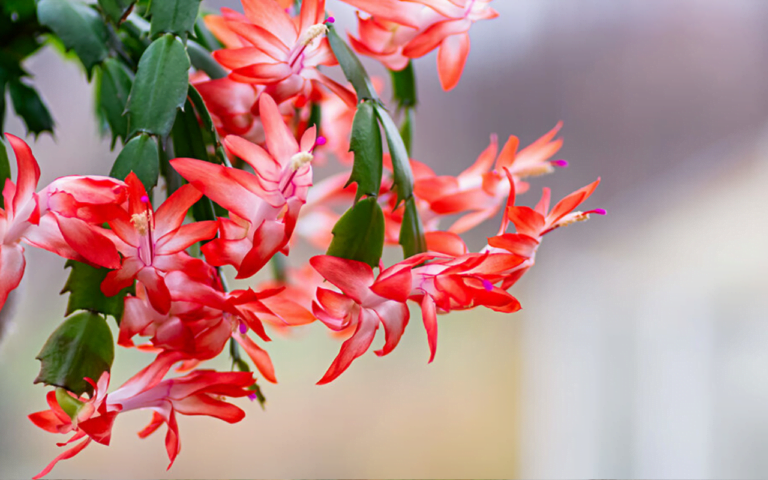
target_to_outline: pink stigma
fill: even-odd
[[[251,401],[253,401],[257,399],[257,395],[254,393],[252,393],[248,395],[248,399]]]
[[[561,159],[559,160],[555,160],[551,162],[554,165],[558,167],[564,168],[568,167],[569,163],[568,161]]]
[[[149,202],[149,200],[148,196],[144,195],[140,198],[140,201],[145,204]]]
[[[322,146],[326,144],[327,143],[327,139],[323,136],[319,136],[316,141],[316,145],[318,146]]]
[[[607,213],[608,212],[604,209],[595,209],[591,212],[598,215],[606,215]]]
[[[241,334],[245,334],[248,332],[248,328],[246,324],[241,322],[239,325],[239,331]]]
[[[335,18],[333,16],[329,16],[326,21],[327,23],[331,23],[331,24],[335,23]]]
[[[483,286],[486,291],[492,291],[493,289],[493,284],[489,281],[485,279],[482,279]]]

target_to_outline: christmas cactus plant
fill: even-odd
[[[212,15],[200,11],[200,0],[37,0],[7,0],[0,7],[0,115],[5,113],[5,92],[30,133],[53,132],[53,121],[24,67],[24,59],[48,42],[78,60],[93,85],[98,116],[118,153],[109,176],[65,176],[41,187],[39,164],[27,143],[11,134],[3,136],[18,166],[12,179],[8,152],[0,143],[0,309],[25,274],[25,249],[35,247],[59,254],[70,273],[63,290],[69,296],[65,319],[41,348],[38,382],[53,388],[47,394],[48,409],[28,416],[35,425],[54,434],[68,435],[63,452],[37,475],[46,476],[57,462],[74,456],[93,442],[109,445],[112,425],[122,413],[140,409],[153,411],[149,423],[138,435],[143,438],[164,426],[167,452],[171,465],[182,448],[176,415],[206,415],[232,423],[242,421],[246,413],[229,399],[245,397],[264,403],[260,380],[276,383],[276,369],[268,352],[271,330],[297,327],[319,321],[345,341],[318,384],[331,383],[372,347],[377,330],[383,325],[383,345],[373,353],[383,357],[397,347],[413,313],[419,312],[428,337],[429,362],[436,357],[439,315],[482,307],[511,314],[522,307],[509,291],[532,266],[545,235],[605,210],[578,210],[598,185],[600,179],[552,204],[547,188],[534,208],[517,205],[517,196],[529,190],[525,178],[551,173],[568,162],[554,158],[561,146],[560,125],[523,149],[514,135],[501,144],[495,136],[473,164],[456,177],[441,175],[410,157],[417,101],[413,60],[436,50],[440,83],[447,92],[459,83],[469,51],[472,25],[498,17],[489,0],[342,0],[359,10],[357,33],[342,38],[324,0],[242,0],[242,12],[226,9]],[[109,384],[115,346],[146,351],[147,366],[120,386]],[[369,77],[357,55],[380,61],[391,73],[392,101],[381,100],[381,80]],[[239,290],[230,289],[222,272],[224,266],[246,280],[267,268],[274,279]],[[486,247],[472,252],[459,235],[480,227],[490,232]],[[292,261],[288,250],[298,242],[318,251],[304,266]],[[345,172],[317,179],[312,166],[337,161]],[[232,372],[207,369],[205,362],[222,355],[231,356]],[[383,264],[384,248],[401,248],[402,261]],[[326,74],[336,68],[347,80],[339,83]],[[500,212],[501,225],[485,225]]]

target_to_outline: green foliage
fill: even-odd
[[[393,97],[399,108],[406,107],[414,107],[418,104],[416,85],[415,72],[411,61],[402,71],[390,71],[391,75],[393,91]]]
[[[142,56],[138,66],[138,71],[128,101],[129,123],[132,134],[138,131],[145,132],[164,137],[170,133],[175,119],[177,110],[183,106],[187,95],[188,81],[189,59],[183,44],[178,38],[170,34],[166,34],[153,41]]]
[[[208,154],[202,131],[196,115],[195,110],[191,102],[187,100],[184,110],[177,111],[177,116],[172,129],[172,137],[175,157],[180,158],[194,158],[208,161]],[[193,91],[192,86],[189,91]]]
[[[98,0],[98,3],[104,12],[108,17],[111,20],[116,24],[118,24],[127,16],[136,0]]]
[[[4,187],[6,180],[11,177],[11,173],[10,164],[6,148],[3,142],[0,139],[0,189]],[[4,198],[0,193],[0,208],[4,208]]]
[[[369,264],[373,268],[378,267],[383,250],[385,227],[385,222],[382,210],[375,197],[370,197],[356,203],[353,207],[344,214],[334,227],[332,232],[334,236],[327,252],[328,255],[359,261]]]
[[[8,87],[10,95],[16,114],[23,119],[28,131],[38,135],[43,132],[47,131],[52,133],[54,122],[46,106],[35,89],[23,83],[20,79],[16,78],[9,82]]]
[[[117,137],[125,142],[128,137],[128,118],[124,113],[133,82],[133,74],[119,61],[111,58],[106,60],[103,64],[98,77],[97,96],[98,105],[112,132],[113,147]]]
[[[197,114],[202,122],[203,128],[207,130],[204,132],[213,139],[218,147],[218,135],[212,118],[204,102],[202,97],[198,91],[194,86],[190,86],[188,92],[188,101],[192,103]],[[176,156],[180,156],[178,152]],[[207,157],[201,159],[207,159]]]
[[[396,125],[385,108],[380,105],[376,105],[376,111],[377,115],[386,135],[388,147],[392,160],[394,175],[394,184],[397,191],[398,198],[397,203],[409,199],[413,194],[413,175],[410,166],[409,156],[403,140]]]
[[[100,287],[110,270],[105,268],[99,268],[69,259],[64,266],[71,269],[69,276],[60,294],[69,293],[66,315],[69,315],[79,310],[84,310],[111,316],[120,324],[122,318],[124,306],[124,298],[128,293],[134,294],[134,287],[128,287],[122,290],[116,296],[108,297],[103,294]]]
[[[132,170],[141,181],[148,191],[156,185],[158,180],[160,167],[159,164],[159,153],[156,139],[146,134],[140,134],[128,142],[118,156],[109,175],[123,181]]]
[[[82,312],[68,318],[51,335],[36,358],[41,361],[41,370],[34,382],[60,387],[80,395],[84,393],[92,394],[93,389],[83,378],[89,378],[96,382],[104,371],[110,371],[114,356],[114,343],[111,331],[103,316],[90,312]]]
[[[196,69],[204,72],[212,79],[219,79],[227,76],[227,71],[212,57],[211,52],[195,41],[189,40],[187,43],[187,49],[191,63]]]
[[[60,0],[41,0],[38,4],[38,17],[41,24],[50,28],[58,37],[68,50],[74,50],[84,66],[90,79],[94,67],[108,57],[109,51],[107,44],[108,31],[99,14],[87,5],[76,1]]]
[[[172,33],[186,39],[186,34],[193,31],[201,0],[156,0],[151,3],[150,11],[152,16],[150,35],[152,37],[162,33]]]
[[[374,111],[374,102],[370,100],[359,103],[353,122],[350,145],[350,151],[354,152],[354,162],[352,172],[347,184],[357,183],[358,187],[355,201],[357,201],[364,195],[371,197],[376,197],[380,189],[383,170],[383,149],[380,129]]]
[[[329,25],[329,30],[327,35],[331,48],[339,63],[347,80],[351,82],[357,94],[358,100],[372,99],[378,101],[378,97],[374,88],[363,66],[358,58],[347,44],[338,34],[333,26]]]
[[[420,253],[427,251],[427,247],[422,223],[419,217],[414,198],[412,197],[405,201],[405,209],[399,237],[399,242],[403,249],[405,259]]]
[[[400,127],[400,134],[409,156],[412,156],[412,151],[414,123],[414,107],[405,107],[404,112],[404,120]]]

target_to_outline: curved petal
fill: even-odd
[[[14,212],[18,212],[25,203],[31,199],[37,187],[40,175],[40,171],[39,166],[31,151],[30,147],[21,139],[11,134],[6,134],[6,138],[14,151],[16,157],[17,167],[17,177],[16,188],[12,203]]]
[[[377,356],[384,356],[391,352],[398,344],[409,321],[409,310],[406,304],[393,301],[387,301],[373,308],[383,325],[385,330],[385,344],[381,349],[374,352]]]
[[[321,380],[316,384],[320,385],[327,384],[335,379],[348,368],[353,361],[367,351],[373,341],[379,322],[378,316],[372,311],[365,309],[361,309],[359,315],[356,329],[353,335],[343,343],[339,353]]]
[[[196,202],[202,198],[203,193],[192,185],[188,184],[180,187],[169,197],[160,206],[154,213],[154,237],[160,239],[168,233],[178,229],[182,224],[188,211]]]
[[[81,452],[91,441],[90,437],[84,440],[72,448],[67,450],[58,456],[42,471],[32,478],[33,480],[37,480],[47,475],[59,461],[71,458]]]
[[[295,25],[285,10],[281,8],[279,4],[273,0],[242,0],[242,3],[246,17],[255,24],[265,29],[267,29],[275,35],[286,45],[291,46],[296,42],[298,35]]]
[[[298,144],[295,138],[286,125],[275,101],[267,94],[263,93],[260,97],[259,102],[259,114],[261,118],[266,135],[266,143],[269,153],[283,166],[287,163],[292,156],[298,152]]]
[[[84,221],[77,218],[70,218],[64,217],[54,214],[63,237],[70,246],[78,253],[88,261],[96,265],[112,269],[120,268],[120,257],[114,244],[105,236],[98,232]]]
[[[228,135],[223,142],[227,150],[250,165],[258,175],[275,182],[279,181],[280,177],[280,164],[265,151],[262,147],[236,135]]]
[[[261,201],[258,197],[226,174],[226,167],[196,159],[184,158],[177,158],[169,162],[180,175],[213,201],[243,218],[250,218],[254,204]]]
[[[2,309],[10,292],[17,288],[21,281],[23,276],[25,267],[24,248],[20,245],[0,245],[0,311]]]
[[[272,383],[277,383],[273,364],[267,352],[258,346],[251,338],[246,335],[237,333],[232,336],[243,348],[251,359],[258,370],[266,380]]]
[[[408,43],[403,50],[404,55],[411,58],[418,58],[427,54],[439,46],[445,40],[449,37],[454,35],[465,34],[469,29],[471,25],[471,21],[466,19],[439,22],[431,26]]]
[[[121,267],[108,273],[101,285],[101,290],[104,295],[110,297],[118,294],[123,289],[133,284],[133,281],[138,273],[144,266],[143,262],[135,257],[127,257],[124,261]]]
[[[468,253],[468,249],[466,245],[459,235],[453,232],[443,231],[435,231],[431,232],[426,232],[425,235],[428,250],[453,256],[460,256]]]
[[[339,288],[358,303],[362,303],[362,299],[369,295],[370,291],[369,287],[373,284],[374,276],[373,271],[370,266],[362,262],[325,255],[321,255],[310,258],[310,263],[314,269],[328,281]]]
[[[151,267],[145,267],[138,272],[137,279],[142,282],[146,289],[148,298],[153,307],[160,313],[166,314],[170,311],[171,303],[171,295],[164,281],[155,268]]]
[[[438,330],[436,312],[436,306],[434,301],[430,295],[425,294],[422,299],[421,305],[423,322],[427,333],[428,342],[430,350],[430,357],[428,363],[431,363],[435,357],[437,345],[437,338]]]
[[[445,91],[453,89],[458,83],[463,72],[470,49],[470,41],[468,33],[460,35],[452,35],[446,38],[440,45],[438,52],[437,60],[439,77],[442,86]]]
[[[216,221],[202,221],[180,226],[175,231],[168,234],[158,240],[155,247],[155,255],[167,255],[179,252],[186,249],[193,244],[199,241],[211,239],[215,236],[218,229]]]

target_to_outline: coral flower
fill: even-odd
[[[279,104],[300,94],[309,96],[312,83],[322,84],[341,98],[352,108],[356,102],[356,96],[352,92],[326,76],[317,69],[318,65],[334,66],[337,62],[326,39],[321,37],[328,31],[323,21],[325,16],[325,0],[306,0],[302,2],[299,18],[294,19],[274,0],[242,0],[245,15],[226,9],[222,9],[223,19],[207,21],[214,33],[221,38],[229,38],[228,44],[233,47],[239,42],[241,48],[228,48],[214,52],[214,56],[220,64],[231,70],[230,78],[235,81],[268,86],[266,90]]]
[[[439,77],[444,90],[451,90],[457,85],[462,74],[470,48],[469,29],[476,21],[496,18],[499,14],[489,6],[490,0],[342,0],[372,15],[369,19],[359,19],[360,39],[351,37],[352,45],[358,52],[378,59],[391,69],[400,70],[405,67],[409,58],[419,58],[438,48],[437,60]]]

